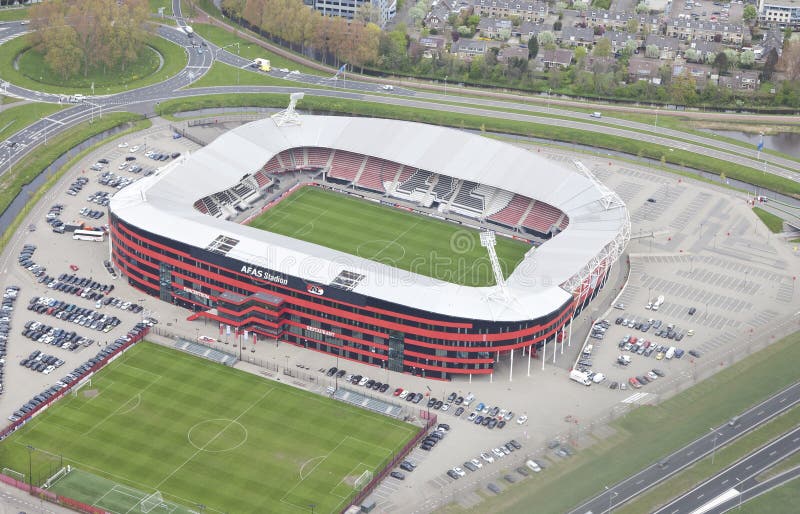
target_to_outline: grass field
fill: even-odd
[[[377,471],[416,431],[416,427],[150,343],[141,343],[98,374],[75,396],[67,397],[0,444],[0,458],[5,466],[27,474],[30,454],[33,482],[41,483],[61,466],[70,465],[80,471],[75,478],[72,473],[55,484],[59,492],[122,514],[137,505],[138,499],[157,490],[174,506],[164,510],[178,513],[201,504],[206,512],[257,513],[303,512],[312,503],[318,513],[339,512],[354,493],[353,482],[366,469]],[[35,448],[29,455],[28,446]]]
[[[778,216],[758,207],[753,207],[753,211],[761,220],[767,227],[771,232],[776,233],[782,232],[783,228],[783,220]]]
[[[299,190],[251,222],[251,226],[309,242],[409,271],[462,285],[477,287],[494,285],[494,278],[485,248],[480,245],[478,231],[461,227],[438,220],[313,187],[306,187]],[[531,247],[527,243],[498,236],[496,250],[505,276],[509,275]]]

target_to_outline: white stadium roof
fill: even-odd
[[[608,249],[626,245],[629,226],[627,210],[615,195],[616,204],[609,208],[605,200],[610,193],[590,177],[514,146],[462,131],[424,124],[383,119],[317,116],[302,116],[300,125],[278,126],[269,118],[243,125],[226,133],[207,146],[126,187],[114,196],[110,206],[114,214],[131,225],[192,246],[205,248],[221,234],[240,241],[227,255],[244,262],[322,285],[329,284],[345,269],[365,276],[353,290],[361,294],[444,315],[496,321],[519,321],[537,318],[559,309],[572,295],[560,285],[588,275],[600,256],[619,254]],[[551,204],[569,215],[569,225],[563,232],[529,253],[507,280],[507,299],[498,298],[495,287],[468,287],[438,280],[316,245],[202,214],[192,206],[196,200],[231,187],[246,175],[256,173],[271,158],[283,150],[303,146],[339,149],[380,158],[437,173],[504,189]]]

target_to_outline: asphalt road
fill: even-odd
[[[800,381],[796,383],[757,405],[749,409],[727,423],[718,427],[710,428],[708,433],[632,476],[612,486],[570,512],[570,514],[584,514],[588,512],[599,514],[610,512],[615,507],[630,500],[691,465],[715,452],[716,448],[731,442],[792,407],[800,402]],[[778,461],[776,454],[767,453],[767,457],[772,457],[772,461]],[[743,479],[751,475],[743,473]],[[681,514],[692,510],[681,510]]]
[[[756,478],[759,474],[773,466],[779,461],[789,457],[800,449],[800,425],[793,430],[788,432],[740,460],[718,474],[659,509],[654,514],[689,514],[707,505],[716,498],[724,498],[735,495],[736,501],[743,500],[740,492],[757,486]]]
[[[487,117],[499,117],[521,121],[555,125],[631,138],[673,148],[686,150],[766,171],[794,181],[800,181],[800,163],[770,155],[761,155],[762,160],[756,160],[757,151],[718,141],[711,137],[702,137],[621,119],[605,118],[598,120],[590,119],[584,113],[560,110],[553,113],[578,119],[557,119],[540,115],[552,111],[549,107],[479,98],[462,99],[435,93],[419,93],[407,88],[397,87],[391,91],[383,90],[380,84],[349,80],[344,75],[335,79],[288,70],[273,69],[269,74],[274,77],[296,82],[299,86],[229,86],[210,88],[183,89],[206,73],[215,59],[238,68],[248,68],[251,61],[230,53],[235,47],[220,48],[196,35],[190,39],[181,28],[159,26],[159,35],[185,48],[189,59],[187,65],[180,73],[157,84],[118,94],[91,96],[82,103],[38,121],[0,144],[0,174],[46,137],[72,125],[111,110],[126,110],[144,113],[150,112],[154,103],[178,97],[188,97],[202,94],[287,93],[304,90],[303,85],[326,86],[330,90],[304,89],[310,94],[420,108],[443,110]],[[60,103],[66,101],[62,95],[37,92],[6,83],[2,83],[7,94],[33,101]],[[0,43],[25,33],[27,26],[11,22],[0,25]],[[512,108],[518,112],[499,112],[491,108]],[[462,105],[435,105],[458,100]],[[664,136],[680,137],[681,142]],[[179,26],[185,25],[179,16]]]

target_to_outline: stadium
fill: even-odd
[[[382,119],[297,115],[292,102],[289,109],[269,118],[236,127],[191,155],[183,157],[115,194],[110,205],[111,258],[132,286],[146,294],[190,310],[188,320],[205,318],[219,323],[220,332],[253,341],[275,340],[396,371],[444,381],[459,376],[493,374],[500,359],[533,358],[542,345],[568,340],[570,321],[592,301],[630,238],[628,208],[577,161],[573,170],[517,147],[474,134],[431,125]]]

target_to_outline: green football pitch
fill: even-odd
[[[253,227],[313,243],[401,269],[461,285],[477,287],[494,285],[495,281],[486,249],[480,246],[479,231],[439,220],[314,187],[303,187],[251,222]],[[521,241],[498,236],[496,250],[504,275],[509,276],[531,246]]]
[[[65,465],[77,469],[54,483],[53,491],[116,513],[141,512],[140,499],[159,491],[166,502],[153,512],[189,512],[201,504],[206,512],[249,513],[307,513],[311,504],[318,513],[339,512],[355,493],[355,480],[366,471],[377,472],[418,430],[414,426],[163,347],[141,342],[92,378],[92,384],[63,399],[0,444],[0,458],[4,465],[40,484]]]

